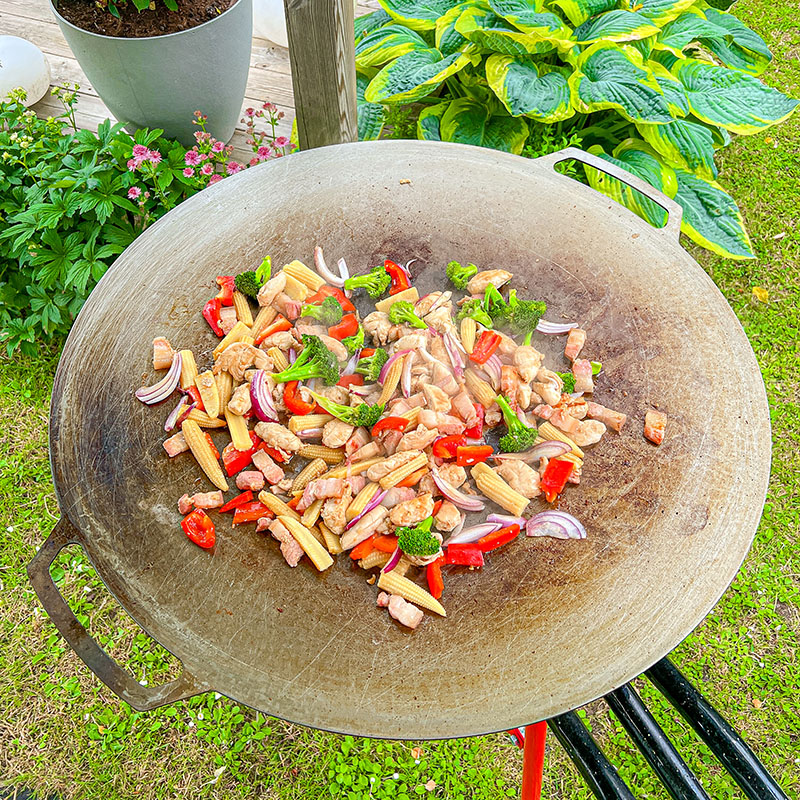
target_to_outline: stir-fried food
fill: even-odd
[[[214,521],[206,512],[233,514],[232,525],[253,524],[271,537],[290,568],[307,558],[319,572],[329,569],[337,555],[366,571],[378,570],[376,603],[401,624],[416,629],[427,611],[443,616],[444,572],[480,568],[491,551],[510,545],[524,529],[527,536],[569,540],[585,539],[586,531],[576,517],[552,507],[584,475],[585,450],[622,431],[628,416],[593,400],[596,383],[603,383],[602,364],[583,355],[591,349],[588,331],[577,324],[547,322],[545,300],[518,298],[511,272],[449,262],[442,274],[464,297],[438,290],[420,298],[408,267],[389,260],[353,277],[341,258],[337,277],[316,247],[313,270],[295,260],[273,275],[269,257],[255,270],[215,278],[221,291],[204,305],[202,315],[219,341],[201,370],[191,348],[177,349],[162,335],[153,340],[152,366],[168,371],[155,385],[136,390],[138,400],[151,406],[181,393],[165,422],[167,458],[191,452],[214,490],[185,493],[176,501],[186,536],[201,548],[211,549],[216,541]],[[534,337],[567,335],[562,363],[548,364]],[[663,441],[667,415],[650,408],[644,422],[644,436],[656,445]],[[465,527],[467,513],[487,513],[484,521]],[[362,318],[353,300],[370,307]],[[209,431],[224,439],[220,451]]]

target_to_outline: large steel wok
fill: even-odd
[[[146,710],[211,688],[272,715],[310,726],[361,735],[400,738],[450,737],[508,729],[573,709],[627,682],[669,652],[703,619],[733,578],[750,545],[761,511],[769,471],[770,433],[764,389],[753,353],[731,309],[705,273],[678,244],[680,210],[674,202],[646,188],[671,214],[666,228],[656,230],[612,201],[552,170],[565,157],[593,158],[575,150],[532,161],[483,149],[455,145],[397,141],[338,146],[305,152],[239,174],[187,201],[148,230],[116,261],[88,300],[65,346],[53,390],[50,439],[52,467],[62,518],[30,566],[31,579],[53,621],[94,672],[133,707]],[[416,259],[420,292],[444,287],[443,266],[452,259],[510,268],[523,295],[548,300],[548,319],[578,319],[589,332],[589,353],[605,365],[597,398],[631,417],[621,435],[611,434],[588,456],[583,483],[565,494],[564,508],[582,519],[589,533],[586,541],[521,540],[493,556],[485,569],[447,579],[447,619],[432,618],[412,634],[373,608],[375,591],[344,557],[322,575],[306,564],[289,570],[272,540],[218,516],[218,542],[213,553],[198,550],[180,531],[176,500],[200,474],[190,456],[169,461],[161,447],[165,409],[146,408],[132,398],[134,389],[155,377],[147,368],[154,334],[207,356],[216,341],[198,314],[215,276],[253,266],[268,252],[278,265],[296,257],[309,260],[317,243],[359,271],[387,256]],[[98,648],[69,610],[49,577],[48,566],[60,548],[74,541],[84,547],[102,579],[135,621],[183,662],[183,677],[162,687],[142,687]],[[641,437],[643,413],[654,404],[669,414],[665,443],[657,449]],[[594,158],[596,164],[640,188],[645,184]]]

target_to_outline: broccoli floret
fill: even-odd
[[[431,532],[433,517],[428,517],[417,525],[397,528],[395,532],[398,537],[398,547],[405,553],[412,556],[430,556],[436,554],[440,548],[440,543]]]
[[[340,420],[356,427],[365,427],[370,428],[381,418],[386,404],[374,405],[363,403],[355,407],[347,406],[333,401],[312,391],[311,394],[318,404],[330,414]]]
[[[463,290],[465,289],[469,281],[478,271],[477,267],[473,264],[463,267],[458,261],[452,261],[447,264],[446,271],[447,277],[456,288]]]
[[[547,309],[546,303],[542,301],[519,300],[516,296],[516,290],[510,290],[509,299],[503,314],[503,319],[506,325],[516,334],[521,335],[534,331]]]
[[[339,372],[338,363],[335,356],[322,342],[317,336],[306,334],[302,338],[303,348],[294,364],[290,365],[287,369],[272,376],[274,381],[280,383],[305,380],[320,377],[326,385],[335,385],[339,379]]]
[[[569,372],[563,372],[561,373],[556,373],[562,378],[563,382],[563,391],[569,394],[574,393],[575,389],[575,377],[573,373]]]
[[[495,324],[497,326],[503,325],[506,321],[506,316],[508,309],[508,305],[498,290],[494,285],[489,284],[486,288],[482,305],[483,310],[488,314]]]
[[[470,317],[483,325],[487,328],[492,328],[494,324],[491,317],[486,312],[483,308],[481,299],[469,299],[462,304],[456,318],[460,321],[466,317]]]
[[[408,301],[398,300],[390,308],[388,314],[390,322],[396,325],[405,323],[417,328],[427,328],[426,323],[418,316],[414,313],[414,305]]]
[[[378,348],[372,356],[360,359],[354,372],[364,375],[367,382],[373,383],[377,381],[381,370],[389,357],[385,350]]]
[[[357,333],[352,336],[345,338],[341,340],[347,349],[349,355],[352,355],[364,347],[365,334],[363,328],[359,326]]]
[[[364,275],[356,276],[346,279],[343,287],[348,290],[352,290],[358,288],[364,288],[372,299],[377,299],[388,289],[391,282],[391,277],[383,266],[376,266],[368,273]]]
[[[501,452],[520,452],[530,449],[538,437],[538,432],[536,428],[525,425],[517,416],[510,406],[507,400],[503,395],[498,395],[496,401],[502,412],[507,429],[507,433],[501,437],[499,443]]]
[[[260,289],[262,284],[258,280],[256,271],[246,271],[235,276],[234,282],[237,290],[249,297],[256,298]]]
[[[341,321],[343,314],[342,306],[336,298],[332,296],[324,297],[323,302],[319,305],[306,305],[301,312],[301,316],[309,316],[315,318],[323,325],[327,327],[333,326],[337,324]]]

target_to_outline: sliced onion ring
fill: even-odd
[[[476,497],[466,495],[442,478],[438,471],[435,467],[431,469],[431,474],[436,485],[445,498],[449,500],[458,507],[468,511],[481,511],[485,508],[485,504]]]
[[[452,335],[448,331],[443,335],[443,339],[448,356],[452,364],[454,374],[457,379],[463,375],[464,361]]]
[[[315,268],[319,275],[328,283],[339,288],[344,287],[344,279],[333,274],[326,264],[323,254],[322,247],[316,246],[314,249],[314,260]]]
[[[167,432],[171,431],[179,424],[177,420],[187,412],[187,408],[194,405],[187,400],[185,396],[181,396],[179,401],[175,408],[171,411],[166,420],[164,426],[164,430]]]
[[[378,382],[382,385],[385,380],[389,370],[394,363],[400,358],[412,351],[409,349],[407,350],[399,351],[393,355],[386,361],[381,370],[379,375]]]
[[[302,440],[309,440],[322,437],[323,433],[322,427],[317,427],[319,428],[314,428],[298,431],[295,435]]]
[[[388,562],[384,566],[381,570],[381,573],[386,573],[392,571],[396,567],[399,562],[402,555],[402,552],[398,546],[392,554]]]
[[[493,354],[483,365],[483,369],[489,377],[493,385],[493,389],[496,391],[500,388],[502,375],[501,371],[502,367],[502,363],[497,355]]]
[[[342,375],[351,375],[355,373],[355,369],[357,365],[360,358],[361,349],[357,349],[346,365],[343,371]]]
[[[487,522],[498,523],[503,527],[508,527],[514,525],[519,525],[521,529],[526,526],[527,519],[520,517],[516,517],[512,515],[491,514],[487,516]]]
[[[499,530],[503,527],[502,523],[486,522],[468,528],[464,528],[458,533],[452,534],[444,544],[445,547],[451,544],[464,544],[476,542],[481,538]]]
[[[172,363],[168,371],[162,379],[155,384],[149,387],[142,387],[135,392],[135,396],[142,402],[148,405],[155,404],[162,401],[171,395],[173,391],[177,388],[180,377],[182,366],[182,357],[179,351],[173,355]]]
[[[558,440],[547,440],[538,443],[531,449],[527,451],[516,453],[497,453],[492,455],[492,458],[499,461],[506,460],[516,460],[531,463],[542,458],[555,458],[565,454],[571,450],[571,446]]]
[[[540,320],[536,328],[537,332],[548,335],[558,335],[567,333],[574,328],[578,327],[578,322],[564,323],[555,323],[544,320]]]
[[[382,501],[388,492],[388,490],[383,490],[375,495],[369,502],[363,511],[346,524],[345,530],[348,530],[352,527],[365,515],[376,508]]]
[[[549,510],[537,514],[528,520],[526,524],[526,536],[550,536],[555,538],[584,539],[587,535],[583,524],[572,515],[562,511]]]
[[[255,371],[250,384],[250,395],[252,407],[255,414],[259,421],[266,422],[278,422],[278,415],[273,402],[270,389],[267,383],[265,371],[260,369]]]

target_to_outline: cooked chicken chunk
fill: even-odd
[[[272,361],[264,351],[252,345],[241,342],[236,342],[226,347],[214,364],[213,371],[215,375],[223,371],[229,372],[237,382],[243,381],[247,368],[254,366],[259,369],[272,370]]]
[[[577,359],[586,341],[586,332],[579,328],[574,328],[569,332],[566,344],[564,354],[571,361]]]
[[[317,500],[321,499],[336,498],[342,496],[345,490],[344,480],[338,478],[320,478],[309,482],[305,487],[300,501],[297,505],[296,509],[300,514],[304,511]]]
[[[594,388],[591,362],[586,359],[576,359],[572,365],[572,372],[575,377],[575,392],[585,392],[589,393],[593,392]]]
[[[420,455],[421,451],[417,450],[411,450],[395,454],[384,461],[374,465],[367,470],[367,476],[370,481],[377,482],[391,472],[409,462]]]
[[[589,419],[579,422],[578,430],[569,434],[575,443],[580,447],[585,447],[594,444],[600,440],[606,431],[606,427],[603,423],[596,420]]]
[[[414,629],[418,626],[424,617],[424,613],[416,606],[408,602],[399,595],[391,595],[388,604],[388,610],[390,615],[399,622],[405,626]]]
[[[544,403],[555,406],[559,403],[563,388],[563,381],[558,374],[542,366],[536,373],[535,380],[532,385],[533,390],[540,395]]]
[[[587,415],[592,419],[596,419],[618,432],[621,430],[627,419],[626,415],[590,401],[587,404]]]
[[[436,428],[429,429],[420,424],[417,429],[403,435],[397,446],[396,452],[399,453],[410,450],[417,451],[423,450],[430,445],[439,437],[440,433]]]
[[[434,503],[431,494],[426,493],[400,503],[391,510],[389,517],[392,524],[398,527],[409,526],[418,523],[432,515]]]
[[[278,294],[282,292],[286,286],[286,275],[282,270],[265,283],[260,289],[257,296],[257,301],[260,306],[270,306]]]
[[[345,514],[347,508],[352,501],[352,495],[348,486],[340,497],[327,499],[323,505],[321,513],[323,521],[330,530],[337,535],[341,535],[344,531],[347,520]]]
[[[355,427],[337,419],[333,419],[323,426],[322,443],[326,446],[333,448],[338,448],[342,447],[347,443],[355,429]]]
[[[537,373],[543,362],[544,355],[533,347],[526,345],[522,345],[515,350],[513,356],[514,364],[522,380],[528,383],[532,382],[535,378]]]
[[[660,445],[663,441],[667,417],[663,412],[651,409],[646,412],[644,428],[644,436],[656,445]]]
[[[280,551],[287,563],[291,567],[296,567],[304,554],[303,549],[280,520],[274,519],[268,525],[268,529],[272,535],[280,544]],[[261,520],[258,521],[260,526]]]
[[[259,346],[265,351],[276,346],[279,350],[286,351],[293,347],[298,348],[297,341],[291,331],[279,331],[266,338]]]
[[[227,409],[233,414],[241,416],[247,413],[252,408],[252,404],[249,384],[245,383],[237,387],[234,391],[227,405]]]
[[[282,425],[275,423],[258,422],[255,427],[255,432],[268,446],[290,452],[295,452],[301,448],[302,444],[301,440],[290,431]]]
[[[389,511],[384,507],[380,505],[366,514],[354,525],[345,532],[341,537],[340,543],[344,550],[349,550],[374,533],[385,531],[384,521]]]
[[[437,529],[441,531],[448,532],[454,530],[458,525],[461,520],[461,512],[452,502],[445,500],[440,507],[434,519],[434,524]]]
[[[540,494],[540,477],[537,471],[521,460],[503,460],[493,470],[508,483],[510,487],[527,498],[532,499]]]
[[[467,285],[467,291],[473,295],[483,295],[486,289],[490,284],[498,288],[506,284],[514,276],[510,272],[500,269],[494,269],[479,272],[471,278]]]
[[[374,311],[365,317],[362,321],[362,325],[366,334],[370,336],[380,345],[386,345],[390,340],[390,333],[393,327],[389,319],[388,314],[384,312]]]
[[[449,413],[451,405],[451,398],[441,389],[432,385],[427,385],[422,387],[422,391],[425,397],[427,408],[436,412]]]
[[[168,340],[164,337],[156,337],[153,341],[153,369],[157,370],[169,368],[171,366],[175,353]]]

